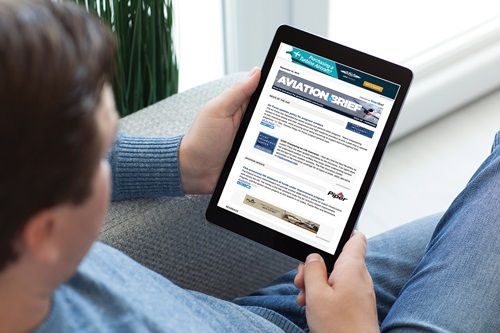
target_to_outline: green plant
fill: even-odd
[[[112,30],[116,34],[118,41],[117,68],[117,74],[113,81],[113,87],[121,116],[127,115],[176,93],[178,89],[178,66],[172,38],[173,16],[173,9],[172,0],[68,0],[83,5],[90,11],[96,13]]]

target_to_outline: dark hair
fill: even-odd
[[[112,74],[116,45],[113,35],[99,20],[77,5],[46,0],[1,0],[0,5],[0,152],[1,156],[0,169],[0,271],[17,258],[13,243],[30,217],[43,209],[66,203],[80,204],[87,199],[91,191],[91,181],[97,167],[101,152],[101,142],[96,121],[96,110],[100,101],[102,87]]]

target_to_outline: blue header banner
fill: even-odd
[[[336,63],[332,61],[325,58],[321,57],[300,49],[293,47],[292,51],[286,52],[291,55],[292,62],[297,63],[304,66],[320,72],[333,77],[338,78],[337,74]]]
[[[286,52],[291,56],[292,62],[322,73],[340,80],[393,99],[395,98],[399,90],[399,85],[390,82],[343,65],[323,57],[311,53],[295,47],[290,51]]]

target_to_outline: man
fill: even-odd
[[[97,236],[107,208],[111,190],[110,169],[106,158],[116,136],[117,119],[112,92],[108,82],[112,73],[114,42],[110,33],[82,9],[75,6],[47,1],[0,1],[0,99],[2,107],[2,150],[10,162],[2,165],[1,255],[0,272],[0,332],[47,331],[183,331],[282,331],[271,322],[237,305],[186,292],[108,247],[98,243],[88,252]],[[164,162],[153,174],[165,178],[164,183],[142,177],[142,193],[154,193],[157,189],[169,194],[209,193],[213,188],[249,97],[256,87],[259,79],[259,71],[255,69],[247,79],[206,106],[187,135],[181,137],[158,139],[152,144],[165,157]],[[133,181],[138,177],[135,172],[130,173],[125,151],[134,139],[120,134],[109,157],[114,170],[114,197],[126,196],[135,191]],[[148,143],[141,139],[132,143],[133,148],[142,147]]]
[[[415,223],[370,242],[368,267],[376,284],[379,324],[373,286],[365,264],[366,241],[362,235],[354,233],[328,278],[322,258],[313,254],[295,271],[285,275],[261,291],[231,303],[181,289],[117,251],[95,241],[106,211],[113,183],[113,198],[160,194],[207,193],[212,191],[248,100],[258,83],[260,72],[254,69],[247,78],[205,106],[199,113],[189,132],[184,137],[143,139],[120,134],[114,142],[118,120],[109,83],[115,44],[110,33],[91,16],[75,6],[47,1],[0,0],[0,149],[6,158],[0,170],[0,332],[201,332],[300,332],[306,329],[316,332],[365,332],[408,329],[467,331],[478,327],[482,333],[498,329],[498,234],[493,232],[498,229],[499,148],[495,150],[471,181],[467,189],[443,216],[431,239],[431,234],[437,222],[436,217]],[[150,176],[138,178],[136,162],[161,159],[163,163],[147,163]],[[113,170],[112,181],[107,157]]]

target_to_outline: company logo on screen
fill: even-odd
[[[341,70],[342,73],[351,77],[355,78],[360,79],[361,77],[349,71],[343,70]]]
[[[336,193],[332,191],[329,191],[327,195],[332,196],[332,198],[337,199],[341,201],[349,200],[343,195],[343,193],[342,192]]]

